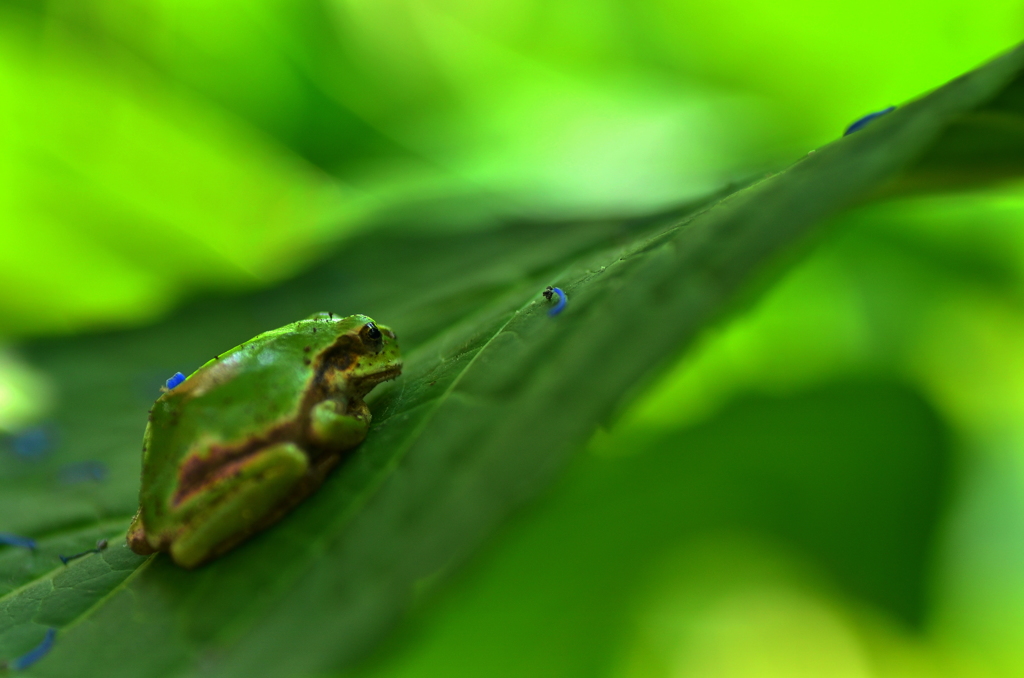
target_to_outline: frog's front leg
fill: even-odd
[[[314,406],[310,414],[310,437],[316,445],[331,451],[342,451],[350,449],[358,445],[365,439],[371,420],[369,409],[361,400],[351,403],[333,400],[325,400]]]
[[[269,446],[252,454],[229,475],[216,481],[201,491],[202,497],[195,497],[210,504],[187,524],[171,541],[170,552],[175,562],[185,567],[194,567],[225,551],[274,520],[275,513],[307,472],[310,464],[306,455],[295,443],[285,442]]]

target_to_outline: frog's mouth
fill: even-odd
[[[357,381],[353,384],[353,391],[361,395],[360,397],[364,396],[380,383],[394,379],[400,375],[403,367],[400,365],[378,372],[360,376]]]
[[[402,373],[402,364],[383,371],[363,376],[360,380],[360,385],[366,387],[367,390],[380,383],[397,378]]]

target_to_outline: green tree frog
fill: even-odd
[[[324,312],[262,334],[207,362],[182,382],[160,395],[151,411],[143,443],[143,461],[139,509],[128,532],[128,545],[138,554],[168,551],[176,563],[190,569],[226,552],[256,532],[275,522],[318,487],[345,453],[364,441],[372,417],[363,398],[375,385],[400,375],[402,363],[394,331],[361,314],[342,318]]]

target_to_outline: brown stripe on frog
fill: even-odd
[[[254,534],[277,522],[293,508],[317,489],[323,482],[326,476],[339,461],[338,455],[325,455],[312,462],[306,476],[299,480],[291,492],[262,518],[245,529],[224,540],[211,550],[208,558],[214,558],[230,550]],[[243,460],[235,464],[230,464],[231,469],[228,474],[240,471],[246,462]],[[160,550],[166,550],[170,548],[172,539],[167,539]]]
[[[218,481],[229,477],[257,452],[269,445],[295,439],[295,422],[289,422],[272,429],[269,435],[251,440],[242,445],[212,444],[202,449],[208,453],[201,457],[198,451],[190,452],[183,460],[179,468],[177,489],[172,497],[172,506],[176,508],[194,494]]]
[[[318,403],[339,392],[337,386],[338,376],[356,364],[357,356],[353,349],[353,337],[343,334],[329,347],[317,356],[313,375],[294,419],[283,423],[271,429],[268,434],[241,444],[213,444],[203,448],[208,453],[200,457],[197,451],[190,452],[182,461],[179,468],[177,488],[171,499],[171,506],[176,508],[200,490],[240,472],[248,458],[269,445],[290,441],[299,445],[308,455],[312,464],[322,451],[309,440],[310,410]],[[210,366],[208,371],[213,373],[217,384],[225,382],[216,378],[222,376],[229,378],[234,373],[221,375],[218,367],[231,365],[228,360]],[[199,396],[208,389],[200,389]],[[348,383],[343,377],[342,386]]]

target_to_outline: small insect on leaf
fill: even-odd
[[[868,114],[851,124],[844,133],[844,136],[848,135],[861,129],[876,119],[896,109],[896,106],[890,106],[885,109]]]
[[[30,538],[20,536],[8,533],[0,533],[0,544],[20,547],[34,550],[37,545],[35,540]]]
[[[553,317],[561,313],[565,308],[567,304],[567,297],[563,291],[560,288],[548,286],[542,294],[549,301],[556,295],[558,296],[559,300],[555,306],[548,310],[548,315]]]
[[[25,654],[8,662],[0,662],[0,670],[10,669],[17,670],[23,670],[34,664],[45,656],[50,650],[53,644],[57,630],[52,627],[47,629],[46,633],[42,641],[36,647]]]
[[[177,372],[170,378],[166,382],[166,386],[167,390],[171,390],[185,381],[186,377],[181,372]]]
[[[107,548],[109,542],[105,539],[101,539],[96,542],[96,547],[70,556],[59,555],[58,557],[65,566],[70,561],[84,556],[90,554],[99,553]]]

